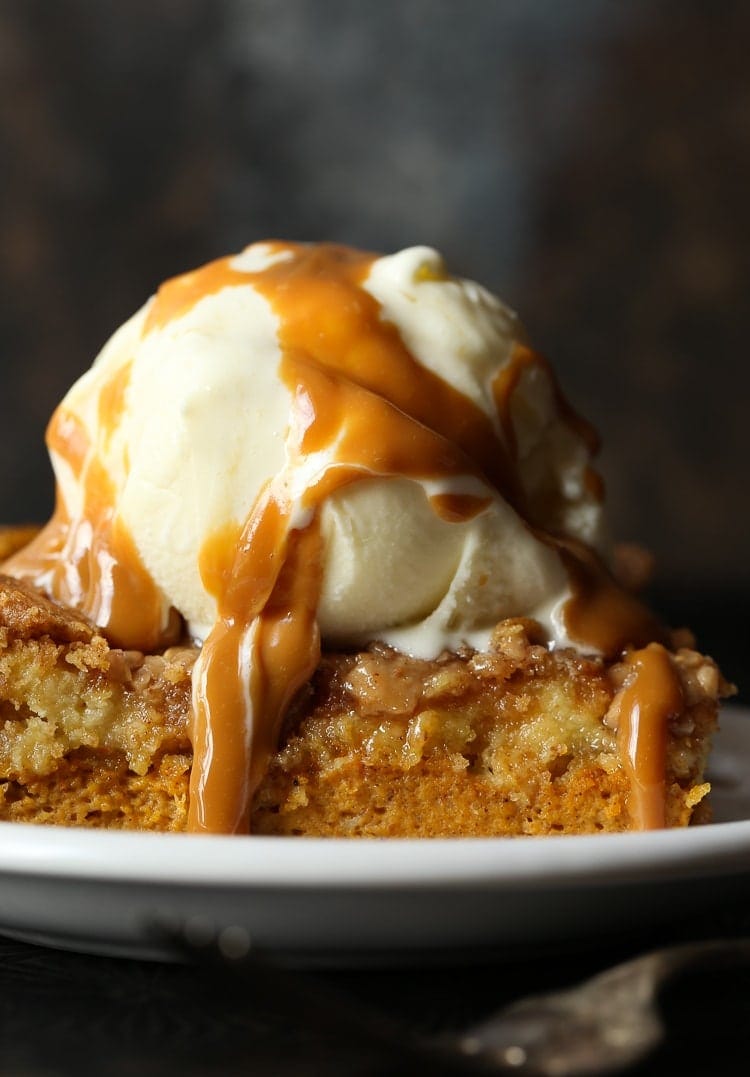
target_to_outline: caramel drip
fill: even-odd
[[[76,478],[80,478],[88,454],[90,450],[90,440],[86,430],[78,417],[61,406],[55,410],[48,426],[46,436],[46,442],[49,449],[57,453],[68,465]]]
[[[524,371],[535,363],[537,359],[536,353],[524,345],[516,344],[513,349],[510,360],[496,375],[492,384],[493,397],[499,420],[510,452],[515,460],[517,456],[517,440],[511,410],[512,400]]]
[[[572,593],[563,610],[564,625],[570,637],[578,643],[601,652],[605,658],[615,658],[628,646],[644,646],[648,641],[666,639],[665,629],[644,603],[617,582],[594,550],[579,542],[560,534],[552,534],[544,530],[531,518],[531,506],[527,506],[526,522],[538,540],[556,549],[568,572]],[[553,390],[557,413],[584,442],[592,454],[599,450],[599,438],[594,428],[578,415],[566,400],[547,360],[524,345],[516,344],[511,360],[497,375],[493,383],[493,395],[506,442],[515,460],[517,452],[517,443],[512,416],[512,400],[524,371],[537,367],[542,369]],[[597,471],[589,465],[583,475],[587,491],[593,498],[604,499],[604,483]]]
[[[563,614],[566,628],[571,638],[585,646],[598,650],[606,658],[614,658],[629,646],[641,647],[650,641],[667,641],[666,629],[643,602],[617,582],[595,552],[579,541],[558,539],[555,544],[568,573],[572,594],[565,604]]]
[[[151,330],[163,328],[172,321],[188,313],[199,301],[228,287],[249,284],[248,274],[231,266],[231,258],[220,258],[189,273],[165,281],[159,288],[155,297],[150,306],[143,326],[142,335],[146,336]]]
[[[82,485],[82,507],[72,516],[58,492],[54,516],[30,544],[7,561],[4,571],[25,579],[63,603],[76,608],[93,621],[115,646],[153,650],[176,640],[180,628],[178,615],[173,612],[166,627],[163,622],[163,599],[139,555],[133,539],[116,510],[116,493],[112,482],[79,419],[59,407],[48,426],[47,443],[50,450],[67,463]],[[122,409],[126,379],[117,377],[111,384],[111,391],[99,401],[103,437],[109,437]]]
[[[200,663],[200,678],[195,691],[192,735],[194,763],[191,774],[188,830],[218,833],[246,832],[251,796],[264,775],[270,755],[276,749],[281,722],[295,692],[310,678],[321,656],[316,616],[321,571],[320,538],[315,522],[304,530],[288,531],[284,510],[267,491],[251,514],[236,552],[235,563],[219,601],[219,618],[204,645]]]
[[[207,591],[214,596],[219,596],[229,587],[237,551],[243,531],[243,526],[231,521],[219,528],[205,540],[199,555],[199,572],[203,583]]]
[[[293,353],[285,352],[280,365],[281,376],[291,389],[296,386],[295,413],[304,415],[305,423],[297,422],[300,435],[295,450],[302,457],[334,447],[339,466],[327,469],[309,489],[305,499],[308,504],[317,504],[354,476],[346,474],[353,471],[359,477],[368,474],[411,477],[428,479],[479,473],[470,458],[448,439],[418,422],[382,397]]]
[[[647,647],[627,654],[625,661],[631,672],[620,700],[618,738],[621,756],[630,778],[631,789],[629,806],[635,825],[642,830],[663,828],[666,824],[665,813],[667,722],[683,709],[683,692],[678,674],[666,649],[658,643],[650,643]]]
[[[515,462],[517,451],[517,441],[512,416],[512,398],[524,372],[535,367],[542,370],[552,390],[557,413],[585,444],[591,455],[596,455],[600,447],[599,434],[593,426],[575,411],[563,393],[549,361],[542,355],[524,344],[515,343],[509,363],[500,370],[494,379],[492,387],[494,400],[507,445],[511,448]],[[589,480],[592,493],[596,485],[597,473],[590,468],[592,476]]]
[[[101,391],[98,404],[99,434],[104,444],[108,443],[121,421],[126,406],[127,392],[131,377],[133,363],[132,359],[120,367],[113,376],[104,386]]]
[[[600,503],[604,501],[606,492],[604,479],[601,474],[589,465],[585,467],[584,476],[584,485],[587,491],[592,498]]]
[[[556,415],[587,447],[594,456],[599,449],[599,438],[594,428],[575,412],[564,396],[549,362],[524,344],[516,343],[509,362],[497,373],[492,385],[493,397],[503,434],[514,464],[518,468],[518,444],[512,409],[514,397],[526,371],[540,370],[552,393]],[[562,491],[548,484],[548,488],[536,491],[526,498],[520,514],[542,542],[564,537],[562,523],[566,502]],[[583,477],[584,487],[589,497],[599,501],[604,500],[604,484],[600,474],[590,465],[586,465]],[[557,532],[550,530],[556,517],[559,519]]]
[[[473,495],[451,494],[441,494],[430,497],[430,503],[436,515],[449,522],[458,523],[465,522],[477,516],[490,505],[491,499],[478,497]]]

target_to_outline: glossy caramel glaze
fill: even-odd
[[[628,654],[625,661],[630,673],[619,704],[618,737],[621,757],[631,777],[630,810],[636,827],[642,830],[665,827],[665,770],[667,746],[667,722],[681,713],[684,703],[681,681],[669,653],[659,643],[651,643],[646,647]]]
[[[112,482],[96,451],[92,451],[87,434],[76,417],[60,408],[51,419],[47,434],[47,444],[78,476],[82,493],[82,506],[73,517],[59,495],[52,519],[27,547],[15,554],[4,567],[6,572],[31,581],[43,591],[64,604],[80,610],[102,629],[115,646],[152,652],[177,641],[181,630],[180,619],[175,610],[166,610],[161,592],[144,566],[133,539],[116,511],[116,496]],[[122,406],[124,386],[115,383],[107,397],[113,409]],[[100,428],[100,438],[111,437],[111,424],[105,421]]]

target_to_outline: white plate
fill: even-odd
[[[711,764],[716,822],[709,826],[647,833],[540,838],[425,840],[347,840],[142,834],[0,824],[0,934],[91,953],[145,957],[166,955],[150,934],[154,923],[193,921],[245,932],[259,945],[292,962],[335,965],[476,958],[528,947],[557,948],[573,941],[655,924],[750,893],[750,710],[726,708]]]

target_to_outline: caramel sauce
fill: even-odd
[[[469,475],[487,481],[527,522],[532,533],[560,551],[574,588],[563,614],[570,636],[608,656],[661,637],[649,612],[619,588],[590,550],[541,531],[528,518],[517,463],[510,402],[524,370],[535,364],[545,368],[561,415],[593,450],[596,440],[591,428],[568,407],[545,360],[520,344],[492,387],[503,436],[479,407],[412,357],[395,326],[383,318],[379,303],[362,287],[376,256],[333,245],[274,244],[269,248],[289,255],[256,272],[237,269],[227,257],[162,285],[147,313],[144,335],[187,313],[198,301],[227,287],[250,284],[268,300],[279,321],[280,375],[294,399],[286,451],[292,469],[300,458],[325,451],[329,460],[301,496],[304,524],[294,527],[295,511],[282,473],[261,492],[246,521],[225,524],[207,539],[199,556],[201,579],[216,600],[218,617],[195,667],[192,732],[194,756],[190,790],[189,830],[231,833],[248,830],[251,801],[277,743],[282,720],[292,697],[310,677],[319,661],[320,643],[316,617],[322,574],[318,514],[322,502],[347,484],[375,476],[408,476],[422,481]],[[9,570],[91,617],[116,645],[154,651],[169,642],[176,624],[162,625],[161,596],[115,510],[115,490],[83,428],[60,408],[49,426],[48,443],[81,480],[83,509],[72,519],[60,499],[51,522],[31,545],[11,560]],[[629,722],[628,750],[638,788],[657,788],[649,776],[662,766],[651,711],[645,703]],[[101,447],[113,435],[126,404],[131,365],[126,363],[99,395]],[[466,521],[484,510],[490,499],[450,493],[430,497],[435,512],[448,521]],[[637,683],[659,687],[651,656],[637,668]]]
[[[61,406],[54,412],[47,429],[46,442],[49,449],[58,453],[67,463],[76,478],[80,478],[86,459],[91,447],[87,432],[78,417]]]
[[[201,579],[207,591],[214,596],[221,595],[230,584],[235,558],[243,531],[243,525],[231,521],[224,524],[210,535],[205,541],[200,551],[198,565]]]
[[[228,286],[248,284],[248,274],[231,266],[231,258],[220,258],[191,272],[165,281],[159,288],[156,295],[149,308],[141,335],[145,336],[154,329],[161,329],[174,320],[186,314],[201,300],[220,291]]]
[[[599,501],[600,503],[604,501],[606,492],[604,479],[601,474],[589,465],[584,472],[584,485],[587,491],[593,499]]]
[[[98,405],[99,431],[104,442],[108,443],[120,423],[126,406],[127,390],[131,377],[133,363],[132,359],[120,367],[115,374],[104,386],[100,394]]]
[[[564,536],[545,532],[530,519],[528,506],[525,521],[536,537],[556,549],[566,568],[571,584],[572,596],[565,604],[563,615],[566,629],[572,640],[599,651],[606,658],[614,658],[628,646],[640,647],[652,640],[664,641],[665,628],[638,598],[620,586],[595,551],[584,544]],[[599,437],[593,427],[576,413],[567,401],[547,360],[523,344],[516,344],[509,363],[496,375],[492,388],[499,419],[508,445],[515,461],[517,445],[512,416],[512,399],[524,372],[536,368],[542,369],[552,389],[557,414],[586,444],[592,455],[599,450]],[[604,483],[597,471],[589,465],[584,474],[585,486],[590,495],[600,500],[604,497]]]
[[[569,539],[556,539],[556,545],[570,580],[572,593],[565,605],[563,613],[566,628],[571,638],[582,645],[595,648],[606,658],[612,659],[623,652],[627,646],[641,647],[650,641],[666,642],[667,634],[663,625],[640,599],[618,583],[596,553],[582,543]]]
[[[665,813],[665,779],[668,720],[681,712],[683,705],[683,694],[680,680],[668,652],[659,643],[650,643],[646,648],[629,653],[624,660],[632,672],[621,697],[618,732],[620,755],[630,777],[631,790],[629,807],[636,826],[642,830],[663,828],[666,824]]]
[[[513,395],[518,387],[524,371],[536,363],[540,357],[525,345],[516,344],[513,349],[510,360],[496,375],[492,384],[493,397],[499,420],[510,452],[515,460],[517,456],[517,440],[511,410]]]
[[[194,763],[191,774],[188,830],[222,833],[247,831],[251,796],[262,779],[270,756],[275,751],[282,719],[294,694],[312,675],[321,655],[316,616],[321,571],[319,531],[314,523],[305,530],[288,530],[283,508],[267,491],[253,510],[237,547],[231,576],[225,580],[219,598],[219,619],[205,642],[199,663],[199,678],[195,687],[192,734]]]
[[[436,515],[449,522],[460,523],[468,521],[481,513],[491,504],[491,498],[483,498],[472,495],[450,494],[441,494],[430,497],[430,503]]]
[[[575,411],[563,393],[550,363],[544,356],[518,341],[514,346],[510,362],[497,373],[492,385],[493,397],[505,438],[515,458],[517,449],[516,438],[511,411],[513,395],[525,371],[537,368],[542,370],[553,394],[557,413],[584,443],[591,455],[596,455],[600,448],[599,434],[591,424]],[[594,469],[590,468],[591,474],[598,477]]]
[[[180,630],[180,617],[172,610],[166,626],[163,622],[163,597],[141,559],[133,539],[116,511],[116,490],[80,421],[60,407],[50,422],[47,433],[47,447],[68,464],[81,483],[83,505],[74,518],[58,493],[54,516],[29,545],[14,555],[3,568],[6,572],[25,579],[63,603],[81,611],[99,627],[116,647],[155,650],[177,640]],[[104,420],[101,437],[108,437],[123,405],[124,386],[118,377],[100,405]]]
[[[329,446],[340,428],[350,435],[348,449],[361,431],[356,417],[342,429],[342,409],[348,406],[367,407],[365,392],[373,397],[369,404],[371,419],[384,415],[389,427],[394,423],[392,408],[404,413],[413,431],[416,422],[446,440],[445,453],[455,459],[457,446],[471,462],[470,472],[481,471],[511,504],[520,504],[522,497],[515,466],[485,413],[459,391],[417,361],[405,346],[396,327],[382,318],[379,302],[360,286],[377,256],[334,244],[305,245],[286,243],[269,243],[270,252],[289,251],[292,256],[253,273],[235,269],[227,257],[162,285],[147,315],[144,334],[187,312],[198,300],[232,285],[250,284],[268,299],[281,321],[282,376],[293,391],[311,394],[347,386],[338,400],[326,399],[325,409],[318,406],[301,450],[308,453]],[[388,451],[389,438],[380,431],[370,455]],[[433,475],[445,475],[444,463],[439,457],[430,470]],[[312,382],[312,367],[329,378]],[[410,447],[403,444],[403,456],[408,462]],[[353,400],[356,386],[364,392]]]

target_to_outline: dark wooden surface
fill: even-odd
[[[730,909],[683,922],[676,908],[674,922],[656,934],[641,934],[624,924],[622,934],[582,948],[535,953],[479,965],[318,973],[296,972],[292,991],[269,986],[262,973],[247,976],[230,969],[94,957],[40,948],[0,938],[0,1073],[17,1077],[110,1074],[114,1077],[180,1074],[208,1077],[260,1074],[275,1077],[346,1077],[462,1071],[430,1063],[419,1067],[406,1052],[383,1047],[332,1013],[321,1019],[289,996],[319,997],[321,990],[341,992],[367,1009],[400,1022],[408,1032],[430,1036],[457,1032],[521,995],[568,986],[617,962],[669,941],[730,935],[748,926],[745,908]],[[750,1042],[750,966],[683,976],[663,992],[660,1005],[667,1032],[663,1045],[628,1074],[744,1074]]]

